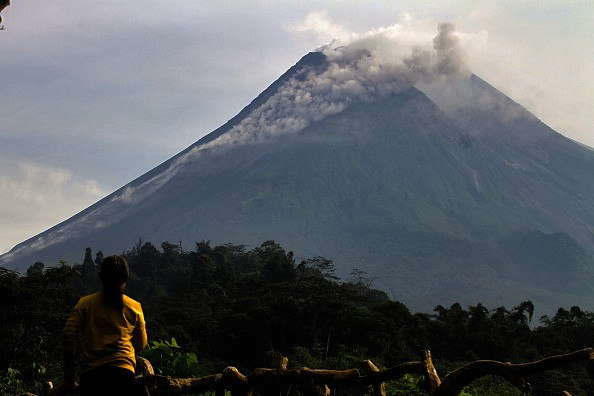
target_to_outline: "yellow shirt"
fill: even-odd
[[[106,304],[102,291],[81,298],[72,311],[63,330],[63,340],[66,353],[73,353],[78,332],[82,331],[82,344],[80,356],[81,373],[100,366],[109,365],[135,371],[135,353],[139,353],[147,344],[147,339],[144,316],[140,303],[123,294],[123,311]]]

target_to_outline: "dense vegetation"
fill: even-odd
[[[335,276],[332,261],[319,257],[296,263],[292,254],[271,240],[249,251],[245,246],[227,245],[212,247],[206,242],[197,243],[193,251],[185,251],[178,245],[163,243],[160,250],[152,244],[140,242],[124,255],[130,263],[132,275],[126,293],[143,303],[152,349],[147,352],[166,374],[199,376],[219,372],[229,364],[247,372],[256,367],[274,367],[282,356],[288,356],[292,367],[328,368],[337,369],[356,367],[362,359],[369,359],[384,367],[418,359],[423,349],[430,349],[441,373],[445,373],[467,361],[482,359],[522,362],[592,346],[594,315],[579,308],[559,309],[554,316],[541,318],[537,326],[532,316],[535,306],[528,300],[511,309],[500,307],[491,310],[479,303],[465,308],[456,303],[450,307],[437,306],[432,314],[412,313],[403,304],[389,299],[384,293],[372,288],[372,280],[361,270],[353,270],[351,279],[340,282]],[[51,267],[36,263],[22,276],[0,267],[0,393],[39,389],[45,379],[59,382],[61,354],[60,334],[67,315],[79,296],[98,290],[97,265],[104,255],[87,248],[83,264],[71,266],[63,262]],[[538,395],[558,395],[565,389],[576,395],[594,393],[594,387],[581,366],[571,366],[529,379]],[[517,395],[517,391],[493,377],[474,382],[466,391],[470,394]],[[407,376],[399,386],[415,383],[415,377]]]

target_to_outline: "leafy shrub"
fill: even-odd
[[[25,392],[24,385],[23,381],[20,378],[20,372],[17,370],[9,367],[6,372],[0,376],[0,394],[4,395],[17,394]]]
[[[424,391],[420,385],[425,378],[419,375],[409,374],[407,373],[397,380],[386,383],[386,393],[390,395],[407,396],[423,396],[428,394]]]
[[[142,352],[141,356],[149,360],[156,372],[162,375],[166,375],[179,378],[185,378],[198,377],[206,375],[204,371],[198,362],[197,356],[192,352],[184,352],[177,343],[176,339],[172,337],[170,341],[165,340],[151,341],[147,349]]]

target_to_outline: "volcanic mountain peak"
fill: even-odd
[[[22,271],[39,259],[50,265],[61,259],[77,263],[87,246],[106,252],[120,252],[133,246],[139,239],[156,243],[168,241],[258,244],[272,238],[303,257],[324,256],[333,260],[343,276],[358,267],[377,279],[376,285],[416,309],[426,310],[448,302],[510,304],[529,299],[549,310],[559,304],[591,306],[594,280],[594,152],[557,134],[516,103],[462,67],[451,32],[446,26],[435,39],[433,53],[414,52],[390,59],[370,46],[332,46],[304,57],[230,121],[185,150],[70,219],[25,242],[0,257],[0,264]]]

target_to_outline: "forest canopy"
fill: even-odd
[[[273,367],[282,355],[295,367],[342,369],[354,367],[362,360],[369,359],[383,367],[418,359],[422,350],[430,350],[441,371],[446,372],[459,363],[481,359],[517,362],[531,361],[592,346],[591,336],[594,332],[594,315],[577,307],[561,308],[551,317],[533,318],[535,308],[531,301],[522,301],[515,307],[486,307],[480,303],[465,308],[458,304],[436,307],[432,313],[413,313],[403,304],[372,288],[372,281],[362,269],[353,269],[351,280],[338,280],[331,260],[318,256],[296,263],[294,254],[273,241],[267,241],[250,250],[245,246],[228,244],[212,247],[208,241],[198,242],[190,252],[166,241],[158,248],[151,243],[139,241],[132,249],[121,254],[130,262],[131,278],[125,292],[142,303],[147,322],[147,330],[154,350],[165,345],[191,359],[191,366],[177,367],[153,352],[157,368],[172,375],[205,375],[217,372],[230,365],[245,371],[258,367]],[[39,391],[45,380],[59,382],[61,375],[61,349],[59,336],[67,316],[79,297],[99,290],[97,270],[104,254],[87,247],[82,264],[57,263],[50,266],[36,261],[23,276],[0,267],[0,392]],[[572,367],[543,374],[535,383],[535,395],[558,395],[563,391],[591,394],[594,390],[582,367]],[[519,394],[512,387],[489,379],[474,383],[468,394]]]

